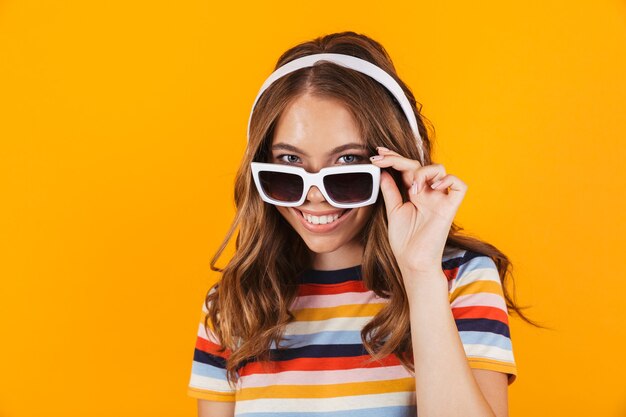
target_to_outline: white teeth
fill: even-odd
[[[304,218],[310,223],[317,225],[318,224],[326,224],[331,223],[338,219],[340,216],[340,214],[328,215],[319,216],[315,216],[305,213],[303,213]]]

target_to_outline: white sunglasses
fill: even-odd
[[[372,164],[360,164],[326,167],[315,173],[308,173],[305,168],[281,164],[252,162],[251,167],[255,184],[263,201],[279,206],[292,207],[299,206],[303,204],[311,186],[316,186],[320,191],[329,204],[338,208],[354,208],[370,205],[376,202],[380,186],[380,167]]]

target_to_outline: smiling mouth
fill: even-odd
[[[328,215],[316,216],[308,214],[296,209],[305,220],[309,223],[315,225],[322,224],[327,224],[332,223],[343,216],[347,212],[352,209],[347,209],[342,211],[338,213]]]

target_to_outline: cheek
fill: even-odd
[[[364,225],[369,220],[373,213],[373,205],[368,206],[359,208],[359,213],[356,214],[359,216],[357,216],[359,224],[363,224]]]
[[[275,207],[282,217],[286,219],[286,220],[290,220],[291,216],[288,208],[280,206],[275,206]]]
[[[360,233],[361,233],[368,222],[373,212],[370,206],[362,207],[353,210],[358,210],[354,215],[351,220],[350,224],[344,229],[344,233],[348,234],[350,239],[354,238]]]
[[[285,217],[289,214],[289,210],[287,207],[275,206],[274,206],[278,212],[279,212],[281,216]]]

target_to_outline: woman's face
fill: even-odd
[[[283,112],[277,122],[271,146],[269,162],[299,166],[312,173],[317,172],[323,167],[351,164],[362,164],[369,163],[369,155],[352,114],[343,103],[335,99],[315,97],[309,94],[305,94],[295,99]],[[359,232],[366,223],[372,212],[373,205],[351,209],[338,209],[327,202],[317,187],[311,187],[303,204],[297,207],[275,207],[301,237],[314,255],[314,265],[332,267],[350,266],[360,263],[362,248],[357,239]],[[316,256],[323,256],[326,260],[315,262]]]

